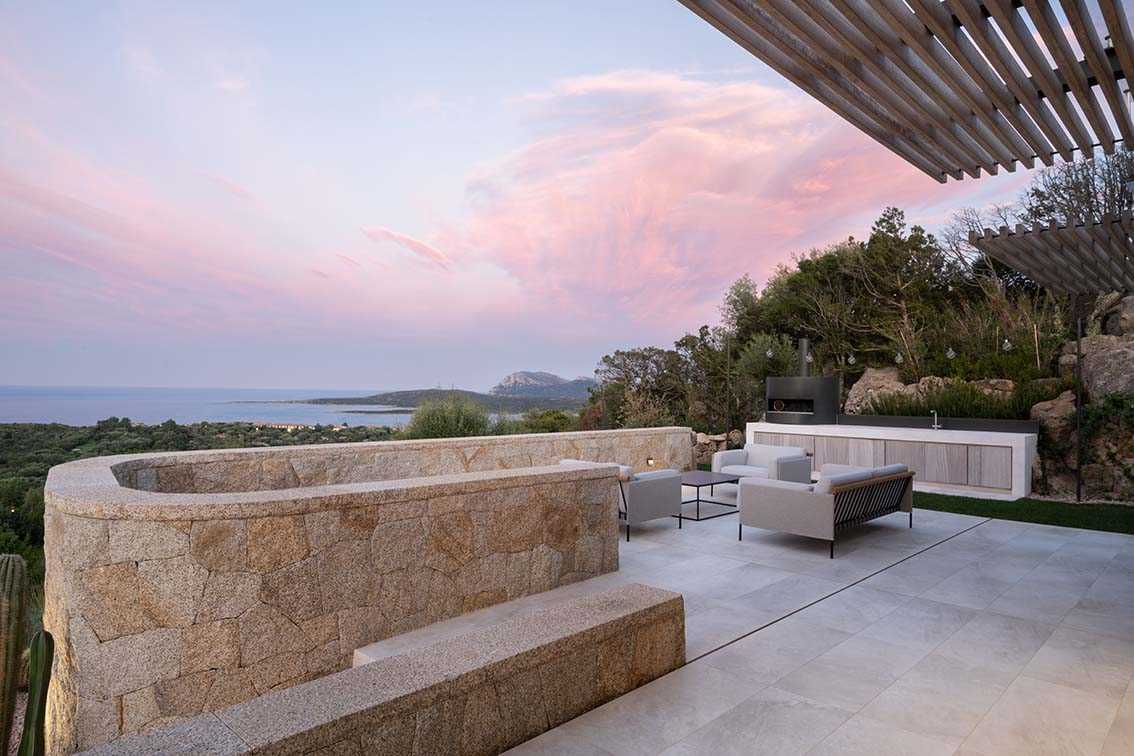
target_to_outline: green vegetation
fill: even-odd
[[[27,617],[29,584],[25,560],[18,555],[6,554],[0,556],[0,743],[9,744],[16,703],[16,694],[27,626]]]
[[[48,690],[50,685],[54,652],[54,638],[48,631],[38,631],[32,639],[28,661],[28,697],[21,737],[16,756],[43,756],[45,752],[46,707]]]
[[[1030,409],[1036,403],[1052,399],[1071,386],[1069,382],[1057,381],[1031,382],[1017,384],[1013,392],[1005,397],[984,392],[972,384],[962,383],[947,383],[928,391],[914,395],[885,394],[875,397],[863,414],[927,417],[935,409],[940,417],[962,418],[1013,419],[1028,420]]]
[[[1012,502],[988,500],[965,497],[915,492],[913,504],[917,508],[936,510],[976,516],[1130,534],[1134,534],[1134,507],[1108,504],[1077,504],[1034,499],[1020,499]]]
[[[426,439],[435,438],[476,436],[488,434],[491,426],[488,411],[478,403],[454,392],[443,398],[426,400],[421,403],[414,412],[411,421],[404,430],[405,437]]]

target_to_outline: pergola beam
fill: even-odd
[[[857,127],[939,181],[1035,164],[1051,165],[1057,155],[1065,160],[1134,147],[1134,124],[1129,93],[1134,72],[1134,49],[1127,9],[1115,0],[1097,0],[1097,10],[1085,0],[1058,0],[1065,22],[1048,0],[680,0],[686,6]],[[1105,28],[1110,45],[1104,43],[1099,30]]]

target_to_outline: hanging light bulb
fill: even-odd
[[[904,357],[902,353],[901,352],[897,352],[895,358],[895,362],[898,364],[902,364],[904,361]]]
[[[768,359],[772,359],[774,357],[774,353],[772,349],[770,348],[766,350],[765,355]]]
[[[1008,338],[1005,338],[1003,342],[1002,349],[1006,352],[1011,350],[1013,345]]]
[[[812,353],[808,352],[805,356],[805,360],[808,364],[812,363],[814,358],[813,357]]]
[[[946,355],[947,359],[952,360],[956,358],[956,353],[951,347],[947,349]]]
[[[847,358],[847,361],[846,359],[848,365],[852,365],[856,364],[856,358],[854,354],[850,354]]]

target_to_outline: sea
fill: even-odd
[[[207,388],[185,388],[0,386],[0,423],[60,423],[68,425],[90,425],[109,417],[127,418],[145,424],[157,424],[171,419],[184,424],[204,421],[225,422],[243,421],[270,424],[403,426],[410,421],[410,410],[374,405],[326,405],[301,403],[305,399],[335,397],[355,397],[378,393],[374,390]]]

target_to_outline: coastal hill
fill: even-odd
[[[444,398],[455,394],[482,405],[491,412],[516,413],[534,409],[579,409],[586,404],[590,387],[596,384],[593,380],[584,378],[569,380],[544,372],[522,371],[506,376],[489,394],[459,389],[421,389],[386,392],[360,397],[339,397],[309,399],[305,403],[337,405],[377,405],[409,409],[419,406],[423,401]]]
[[[491,394],[499,396],[519,396],[573,399],[586,400],[589,396],[589,390],[597,384],[590,378],[565,379],[552,373],[535,371],[520,371],[508,375],[490,390]]]

